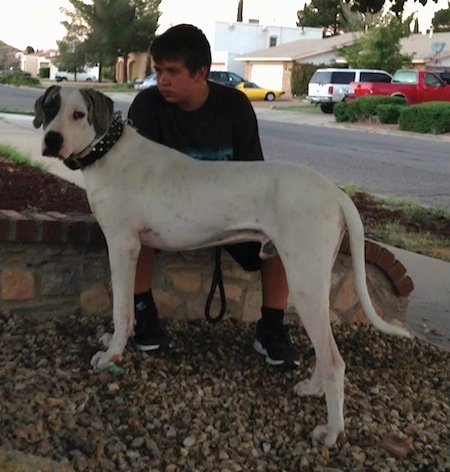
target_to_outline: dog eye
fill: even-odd
[[[85,117],[85,113],[80,111],[76,111],[73,113],[73,117],[75,120],[79,120]]]

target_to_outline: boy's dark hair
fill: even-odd
[[[194,25],[186,24],[180,24],[170,28],[154,40],[150,47],[150,54],[155,62],[162,62],[166,60],[183,60],[186,67],[193,76],[201,67],[206,66],[209,72],[211,64],[211,52],[210,45],[206,37],[202,31]]]

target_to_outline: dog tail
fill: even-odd
[[[391,324],[379,317],[374,308],[368,290],[366,278],[365,257],[365,245],[364,228],[359,213],[350,197],[343,193],[344,197],[341,201],[341,205],[348,231],[353,268],[355,276],[355,288],[363,309],[366,315],[376,328],[385,333],[405,337],[411,337],[411,334],[405,328]]]

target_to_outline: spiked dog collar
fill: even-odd
[[[107,133],[98,142],[93,145],[92,144],[79,153],[71,156],[63,161],[66,166],[72,170],[76,170],[80,169],[82,170],[104,156],[114,145],[118,141],[122,134],[125,123],[122,118],[120,110],[113,114],[113,119]],[[84,153],[90,148],[91,148],[90,152],[86,154]]]

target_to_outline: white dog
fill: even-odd
[[[334,340],[329,319],[329,295],[332,269],[346,226],[349,234],[357,294],[367,316],[378,329],[390,334],[409,336],[407,330],[389,324],[377,316],[370,299],[366,283],[364,251],[364,230],[359,214],[351,199],[328,179],[304,166],[285,163],[251,162],[206,162],[193,159],[139,135],[133,127],[114,118],[112,100],[97,91],[52,86],[36,101],[34,127],[44,126],[43,155],[57,157],[73,168],[82,168],[89,204],[107,240],[112,281],[114,333],[108,350],[94,355],[91,364],[102,369],[109,361],[120,359],[128,338],[133,335],[134,323],[133,291],[137,258],[142,244],[163,250],[187,250],[243,241],[261,241],[261,257],[267,257],[263,246],[272,241],[284,264],[290,289],[290,296],[315,349],[316,365],[311,379],[298,383],[294,390],[299,395],[321,395],[325,392],[329,423],[315,427],[313,437],[323,439],[327,446],[333,446],[344,431],[343,407],[345,366]]]

